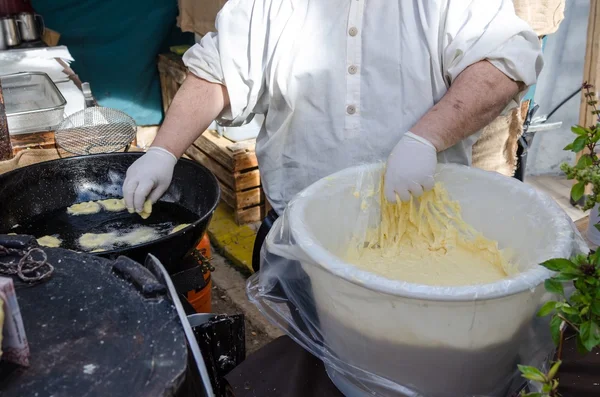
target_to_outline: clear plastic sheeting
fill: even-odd
[[[499,247],[510,253],[510,260],[518,266],[519,273],[490,284],[450,287],[420,285],[389,279],[360,269],[343,260],[349,247],[380,222],[379,190],[383,165],[373,164],[350,168],[323,179],[301,192],[288,206],[283,215],[274,225],[262,249],[260,273],[250,277],[247,294],[263,313],[305,348],[323,360],[334,383],[346,396],[418,396],[429,397],[506,396],[524,383],[517,371],[517,363],[541,366],[551,358],[553,351],[547,320],[534,316],[540,305],[551,297],[544,291],[543,282],[552,273],[538,264],[548,259],[569,256],[588,249],[570,219],[551,198],[516,180],[492,173],[457,165],[440,165],[436,178],[461,205],[463,219],[488,238],[498,241]]]

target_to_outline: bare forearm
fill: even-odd
[[[436,148],[438,152],[448,148],[480,130],[496,118],[522,87],[522,83],[513,81],[487,61],[482,61],[468,67],[457,77],[444,97],[413,126],[410,131],[430,141]]]
[[[188,76],[174,98],[163,123],[152,145],[166,149],[180,158],[186,150],[206,129],[210,124],[229,104],[229,99],[226,88],[219,84],[214,84],[188,73]]]

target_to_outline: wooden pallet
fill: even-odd
[[[233,209],[237,225],[261,221],[270,208],[262,190],[255,150],[255,139],[236,143],[218,135],[216,131],[208,130],[189,147],[186,153],[189,157],[207,167],[218,178],[221,191],[221,200]]]
[[[233,209],[235,219],[238,225],[261,221],[270,208],[261,187],[260,176],[255,151],[255,139],[236,143],[218,135],[215,131],[208,130],[185,152],[187,156],[205,166],[217,176],[221,189],[221,200]],[[172,54],[160,54],[158,61],[158,68],[160,77],[163,108],[166,113],[177,91],[187,76],[187,70],[179,56]]]
[[[183,63],[182,58],[174,54],[168,53],[170,54],[160,54],[158,58],[158,68],[160,80],[163,109],[166,115],[166,113],[176,93],[183,83],[187,75],[187,69]]]

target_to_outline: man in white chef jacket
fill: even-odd
[[[215,118],[222,124],[236,126],[245,123],[256,114],[266,114],[265,122],[257,139],[256,150],[264,191],[276,213],[280,214],[294,195],[319,179],[347,167],[386,159],[385,192],[389,200],[406,200],[432,187],[437,162],[470,164],[472,147],[478,132],[509,106],[518,102],[520,93],[535,82],[543,64],[539,39],[528,25],[516,16],[510,0],[229,0],[217,17],[217,33],[208,34],[183,56],[190,73],[175,97],[152,147],[129,168],[123,189],[127,205],[140,210],[146,198],[157,201],[169,186],[176,161]]]

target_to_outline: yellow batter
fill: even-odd
[[[156,230],[151,227],[141,227],[137,228],[130,232],[118,238],[117,241],[126,245],[131,246],[140,244],[155,240],[156,240],[160,237]]]
[[[147,199],[144,203],[142,211],[137,213],[143,218],[141,219],[147,219],[151,215],[152,209],[152,201],[148,200]],[[127,210],[131,213],[135,212],[132,208]]]
[[[100,212],[101,208],[98,203],[93,201],[88,201],[90,202],[85,202],[72,205],[69,207],[67,209],[68,214],[75,215],[86,215],[95,214]]]
[[[184,229],[190,225],[191,224],[181,224],[174,227],[169,234],[173,234]]]
[[[61,239],[58,238],[54,236],[48,235],[42,237],[37,239],[38,244],[45,247],[54,248],[60,247],[61,243],[62,243]]]
[[[67,208],[67,212],[72,215],[86,215],[95,214],[99,212],[103,209],[110,212],[118,212],[126,210],[126,205],[124,199],[104,199],[106,200],[92,201],[75,204]],[[148,200],[144,202],[142,211],[138,213],[143,219],[147,219],[151,215],[152,209],[152,202]],[[134,212],[134,210],[129,210],[130,214]]]
[[[382,195],[381,222],[380,226],[367,232],[366,243],[351,248],[346,259],[360,268],[387,278],[434,286],[458,286],[482,284],[498,281],[513,273],[514,267],[507,262],[496,242],[487,239],[469,225],[462,219],[460,205],[450,199],[447,192],[438,182],[432,191],[426,192],[418,199],[413,198],[408,202],[389,203]]]
[[[118,212],[123,211],[127,208],[126,207],[124,199],[104,199],[106,200],[101,200],[97,202],[107,211],[112,212]]]
[[[109,233],[102,233],[98,234],[92,233],[86,233],[81,236],[78,241],[79,245],[85,250],[94,250],[103,247],[108,247],[113,245],[116,243],[118,236],[116,232]]]
[[[160,235],[153,228],[141,226],[126,234],[120,235],[116,232],[104,233],[88,233],[84,234],[79,238],[78,242],[81,248],[89,252],[95,253],[105,251],[105,248],[113,246],[117,244],[123,244],[128,246],[132,246],[159,239]]]

